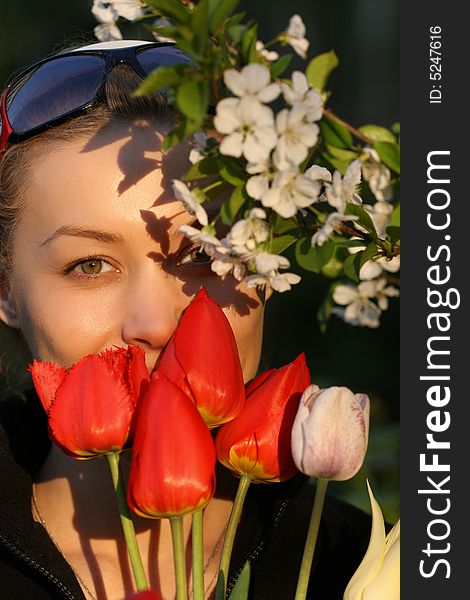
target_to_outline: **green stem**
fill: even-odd
[[[318,479],[317,483],[315,496],[309,527],[305,544],[303,556],[298,579],[295,600],[305,600],[307,592],[312,564],[318,533],[322,511],[328,484],[328,480]]]
[[[126,497],[126,493],[122,473],[120,468],[119,453],[115,452],[107,454],[112,477],[121,520],[122,527],[136,586],[138,591],[144,591],[149,589],[140,554],[136,538],[135,531],[130,510],[127,504]]]
[[[252,479],[246,475],[241,475],[236,495],[228,523],[221,557],[220,568],[224,583],[224,598],[226,589],[231,556],[237,528],[240,521],[243,506],[246,495]]]
[[[183,525],[183,517],[173,517],[169,519],[170,521],[173,546],[173,552],[175,572],[176,592],[176,600],[187,600],[187,583],[185,557]]]
[[[192,566],[193,588],[193,600],[204,600],[204,554],[203,531],[203,511],[202,509],[192,513],[192,528],[191,532],[192,542]]]

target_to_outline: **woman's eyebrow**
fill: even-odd
[[[101,230],[93,229],[77,226],[72,226],[68,225],[66,226],[61,226],[46,239],[38,244],[41,247],[45,245],[57,238],[61,236],[65,236],[82,237],[106,243],[119,242],[125,241],[122,235]]]

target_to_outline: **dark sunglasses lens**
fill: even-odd
[[[172,66],[178,64],[185,63],[190,64],[191,62],[190,58],[180,50],[177,48],[169,46],[155,47],[146,49],[145,46],[143,48],[138,50],[136,54],[138,61],[145,73],[149,73],[159,66]]]
[[[105,60],[101,57],[90,55],[78,55],[76,56],[60,57],[42,64],[37,69],[27,72],[24,77],[13,84],[7,98],[6,108],[9,121],[15,134],[23,134],[31,131],[40,126],[66,115],[71,112],[84,106],[95,98],[104,78],[105,68]]]

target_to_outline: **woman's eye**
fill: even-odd
[[[71,270],[79,275],[94,276],[116,269],[108,262],[102,259],[96,258],[91,258],[76,264]]]
[[[211,257],[206,254],[202,246],[195,246],[197,247],[192,247],[187,251],[185,252],[184,256],[180,259],[179,264],[207,263],[211,261]]]

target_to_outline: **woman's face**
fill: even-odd
[[[222,307],[234,330],[246,381],[254,376],[258,365],[262,335],[263,305],[255,290],[247,288],[230,277],[223,281],[211,271],[210,263],[198,256],[197,248],[177,230],[180,225],[194,220],[172,194],[171,180],[182,176],[188,166],[188,149],[180,145],[164,155],[160,149],[161,136],[153,129],[114,125],[87,142],[71,141],[47,152],[31,168],[26,207],[15,230],[11,287],[11,296],[18,323],[35,357],[69,366],[85,355],[112,347],[138,344],[145,348],[149,370],[153,367],[160,352],[176,327],[179,316],[201,287],[205,287],[213,299]]]

